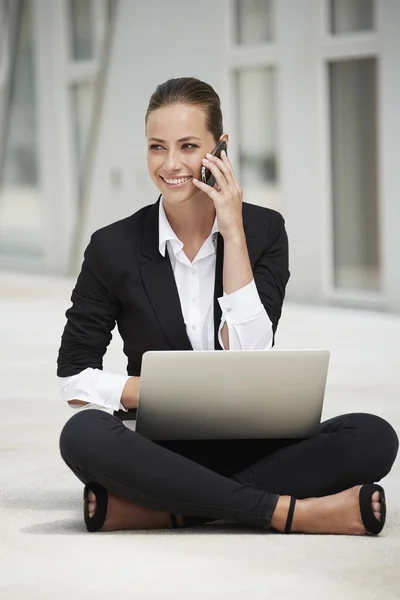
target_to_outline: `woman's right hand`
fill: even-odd
[[[129,378],[124,387],[122,393],[121,398],[121,402],[123,406],[127,409],[133,409],[137,408],[138,404],[140,384],[140,377],[134,377]]]

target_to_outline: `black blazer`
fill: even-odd
[[[159,198],[156,203],[145,207],[129,217],[102,228],[94,233],[85,251],[83,264],[71,297],[72,305],[66,312],[67,322],[64,329],[59,350],[57,375],[61,377],[72,376],[89,367],[102,369],[104,355],[112,337],[112,331],[116,324],[123,341],[123,349],[127,359],[127,375],[140,376],[143,353],[150,350],[193,350],[186,330],[175,280],[167,251],[164,258],[159,252]],[[288,242],[283,219],[279,212],[243,202],[243,223],[250,260],[258,293],[273,325],[274,338],[281,313],[286,285],[290,276],[288,268]],[[222,235],[218,234],[214,297],[214,315],[215,349],[222,350],[217,338],[222,311],[216,298],[223,296],[223,263],[224,245]],[[114,415],[128,419],[136,418],[136,408],[127,412],[117,410]]]

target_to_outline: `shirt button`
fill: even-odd
[[[227,308],[226,312],[229,313],[233,310],[231,308]]]
[[[192,325],[192,330],[195,331],[196,329],[196,325]]]
[[[193,298],[192,301],[194,303],[196,303],[196,298]]]
[[[192,270],[192,274],[194,274],[195,276],[196,272],[196,269],[193,268]]]

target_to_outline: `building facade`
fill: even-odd
[[[393,0],[203,0],[201,4],[184,0],[137,2],[133,0],[0,0],[0,267],[64,274],[78,273],[84,251],[93,230],[132,213],[157,199],[158,193],[147,173],[144,121],[148,100],[157,85],[171,77],[196,76],[212,84],[221,97],[226,131],[230,134],[229,152],[246,201],[280,210],[285,218],[289,237],[291,278],[286,296],[293,300],[400,312],[400,278],[397,264],[400,253],[400,146],[400,2]]]

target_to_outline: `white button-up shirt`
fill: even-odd
[[[159,208],[159,252],[164,256],[168,252],[178,291],[187,334],[194,350],[214,350],[214,291],[218,226],[216,217],[210,234],[191,263],[183,250],[183,244],[178,238],[168,222],[161,197]],[[218,336],[220,346],[224,348],[221,333],[223,326],[227,322],[230,350],[267,350],[271,348],[273,336],[272,324],[261,302],[253,279],[249,284],[231,294],[218,298],[222,313]],[[121,403],[121,395],[129,376],[109,373],[99,369],[88,368],[76,375],[59,379],[62,400],[80,400],[90,403],[84,408],[100,408],[112,413],[115,410],[126,410]],[[82,409],[82,405],[76,405],[72,407]]]

